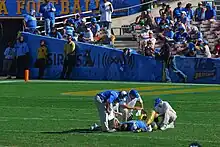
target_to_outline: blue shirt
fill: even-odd
[[[194,13],[192,9],[189,9],[185,8],[184,10],[186,13],[187,18],[190,20],[192,20],[194,15]]]
[[[15,47],[16,49],[16,53],[17,51],[16,56],[20,56],[27,55],[25,54],[29,52],[29,48],[27,44],[28,43],[22,42],[24,43],[17,43]]]
[[[100,27],[99,24],[95,24],[95,25],[90,24],[90,28],[92,32],[94,35],[99,31],[100,31]]]
[[[216,16],[216,10],[212,9],[208,10],[206,10],[205,13],[205,20],[208,20],[213,18],[213,16],[215,20]]]
[[[145,122],[140,120],[134,120],[130,121],[121,123],[123,124],[127,124],[128,126],[128,131],[133,131],[141,129],[143,131],[148,131],[149,129],[149,128]]]
[[[37,25],[37,21],[36,17],[30,15],[26,15],[24,18],[25,22],[26,22],[26,26],[29,28],[36,29]]]
[[[51,10],[54,9],[55,9],[55,8],[52,2],[48,2],[46,5],[46,3],[41,5],[40,8],[40,13],[42,13],[44,18],[47,19],[49,19],[54,20],[55,18],[55,12]]]
[[[119,93],[118,91],[110,90],[106,90],[108,91],[104,91],[96,95],[101,96],[99,97],[103,100],[104,104],[105,102],[114,103],[117,99],[118,101]]]
[[[175,8],[173,12],[174,18],[179,18],[181,15],[181,13],[183,10],[182,6],[181,8],[177,7],[178,8]]]
[[[168,32],[164,32],[164,36],[169,37],[167,38],[173,39],[174,35],[174,32],[172,31],[166,31]]]
[[[52,32],[50,32],[49,36],[54,38],[61,39],[63,38],[60,32],[58,32],[55,34]]]
[[[7,47],[4,53],[5,59],[14,59],[15,55],[15,49],[13,48],[8,47],[8,49]]]
[[[199,21],[204,20],[205,15],[204,11],[205,12],[203,8],[196,8],[194,15],[195,13],[195,17],[196,21]]]
[[[188,36],[189,35],[185,32],[181,34],[182,33],[178,32],[174,35],[174,40],[177,42],[187,41],[186,40]]]
[[[66,32],[67,36],[68,35],[74,36],[74,31],[75,31],[73,27],[71,26],[65,26],[65,28],[64,28]]]

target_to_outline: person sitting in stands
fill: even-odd
[[[96,18],[92,18],[91,21],[90,28],[92,32],[94,37],[98,36],[98,34],[100,30],[100,26],[97,22]]]
[[[86,43],[93,42],[94,41],[93,34],[90,28],[88,26],[85,32],[84,31],[83,38],[84,42],[88,42]]]
[[[61,34],[57,29],[58,28],[53,27],[51,33],[50,31],[49,36],[55,38],[59,39],[63,39],[62,35]]]
[[[66,26],[64,28],[64,34],[65,36],[69,36],[69,35],[73,37],[74,35],[75,37],[75,31],[73,25],[69,22],[67,22]]]
[[[205,16],[205,20],[212,21],[214,21],[216,18],[216,10],[212,8],[211,4],[207,3],[206,7]]]

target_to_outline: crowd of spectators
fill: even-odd
[[[205,57],[209,58],[214,57],[219,57],[219,45],[217,44],[214,51],[210,51],[208,40],[206,39],[198,26],[193,24],[207,24],[216,23],[216,11],[214,6],[209,3],[205,3],[199,2],[198,7],[194,10],[191,3],[186,4],[186,6],[182,8],[182,3],[178,1],[177,6],[174,10],[167,4],[163,3],[162,7],[159,11],[160,17],[153,17],[150,10],[145,11],[141,13],[141,15],[137,17],[135,21],[132,25],[134,39],[138,39],[137,40],[139,44],[139,48],[138,53],[142,54],[146,56],[154,56],[156,51],[160,49],[155,46],[155,44],[159,44],[163,45],[165,43],[169,43],[172,49],[172,54],[176,55],[180,55],[192,57]],[[136,30],[140,30],[139,34]]]
[[[137,52],[146,56],[155,56],[155,54],[159,49],[157,45],[159,42],[161,45],[168,43],[172,50],[172,55],[180,55],[192,57],[220,57],[220,41],[216,44],[214,52],[210,52],[209,44],[200,30],[197,26],[194,26],[192,22],[206,23],[215,23],[216,19],[216,8],[208,3],[204,4],[200,2],[194,11],[191,4],[189,2],[184,8],[181,2],[178,2],[177,6],[174,10],[167,4],[162,4],[162,7],[159,11],[160,17],[155,17],[152,15],[151,10],[143,11],[140,16],[138,16],[133,24],[131,24],[133,37],[139,42],[139,49]],[[45,0],[45,3],[40,6],[40,20],[44,20],[44,35],[54,38],[67,40],[67,44],[71,45],[71,47],[66,47],[67,53],[75,52],[75,46],[72,41],[76,41],[110,46],[114,46],[115,37],[111,27],[113,7],[110,1],[106,0],[101,4],[99,9],[101,17],[100,18],[100,22],[97,21],[95,13],[96,10],[93,10],[93,15],[90,22],[87,22],[79,13],[70,18],[64,20],[62,29],[55,28],[55,15],[56,9],[52,3],[48,0]],[[25,64],[20,64],[27,61],[29,49],[22,36],[19,36],[14,47],[10,43],[5,54],[5,60],[12,60],[12,58],[16,57],[18,61],[18,72],[22,71],[27,68]],[[36,10],[31,10],[30,14],[26,15],[24,19],[24,30],[31,33],[37,34],[41,34],[37,28]],[[39,60],[36,65],[40,69],[39,78],[43,77],[47,53],[46,45],[45,41],[41,41],[41,46],[38,50],[38,56]],[[66,72],[69,78],[69,71],[66,70],[69,65],[68,56],[70,55],[65,55],[66,64],[62,76],[63,79]],[[4,61],[4,70],[8,75],[8,66],[12,63]],[[21,73],[18,73],[17,77],[20,77]],[[139,32],[136,30],[142,30]]]
[[[113,8],[112,4],[108,0],[104,0],[104,2],[100,4],[100,8],[99,10],[101,14],[100,18],[100,22],[98,24],[95,13],[96,11],[97,10],[93,10],[92,16],[90,22],[86,22],[86,19],[82,17],[79,13],[70,18],[64,20],[62,29],[59,29],[55,27],[55,14],[56,10],[54,6],[49,0],[45,0],[45,3],[41,5],[40,10],[41,21],[43,16],[44,20],[44,35],[55,38],[59,39],[63,39],[67,40],[68,36],[71,36],[73,39],[73,41],[77,41],[82,42],[106,45],[113,46],[115,38],[111,30],[111,16],[113,12]],[[24,25],[25,31],[36,34],[40,34],[40,33],[37,29],[37,23],[36,14],[35,10],[31,10],[30,14],[26,15],[24,21]]]

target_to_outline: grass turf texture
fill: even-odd
[[[187,146],[195,140],[204,146],[215,147],[220,146],[220,119],[219,115],[220,111],[220,86],[194,85],[157,84],[119,83],[104,82],[98,83],[72,82],[74,83],[56,82],[51,83],[39,82],[33,82],[27,83],[19,82],[13,83],[4,83],[0,84],[0,115],[0,126],[1,130],[0,137],[0,146],[51,146],[98,147],[116,146],[135,147],[145,146],[164,147],[176,146],[174,147]],[[94,122],[99,123],[96,108],[93,102],[93,98],[97,91],[108,89],[129,89],[134,88],[139,90],[144,101],[145,107],[148,111],[153,105],[153,100],[158,96],[165,100],[168,100],[177,112],[178,118],[176,124],[176,128],[165,131],[158,131],[151,133],[131,133],[127,132],[105,133],[83,133],[83,129],[88,129]]]

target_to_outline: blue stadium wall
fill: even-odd
[[[103,80],[126,81],[138,81],[159,82],[164,79],[163,64],[153,58],[133,54],[131,57],[127,58],[127,65],[123,65],[124,58],[122,57],[123,53],[122,51],[104,47],[81,43],[76,42],[77,58],[77,64],[72,73],[71,78],[75,80]],[[32,79],[37,78],[38,73],[38,69],[34,67],[37,57],[37,50],[40,46],[40,40],[45,40],[47,44],[48,50],[48,63],[45,74],[45,79],[58,79],[60,76],[62,70],[64,57],[63,54],[63,48],[66,41],[34,35],[27,33],[23,33],[24,37],[27,42],[30,49],[30,76]],[[177,65],[177,67],[185,73],[188,77],[188,83],[220,83],[220,59],[196,58],[177,57],[175,58]],[[170,75],[173,82],[180,82],[180,80],[174,72],[170,69]]]

